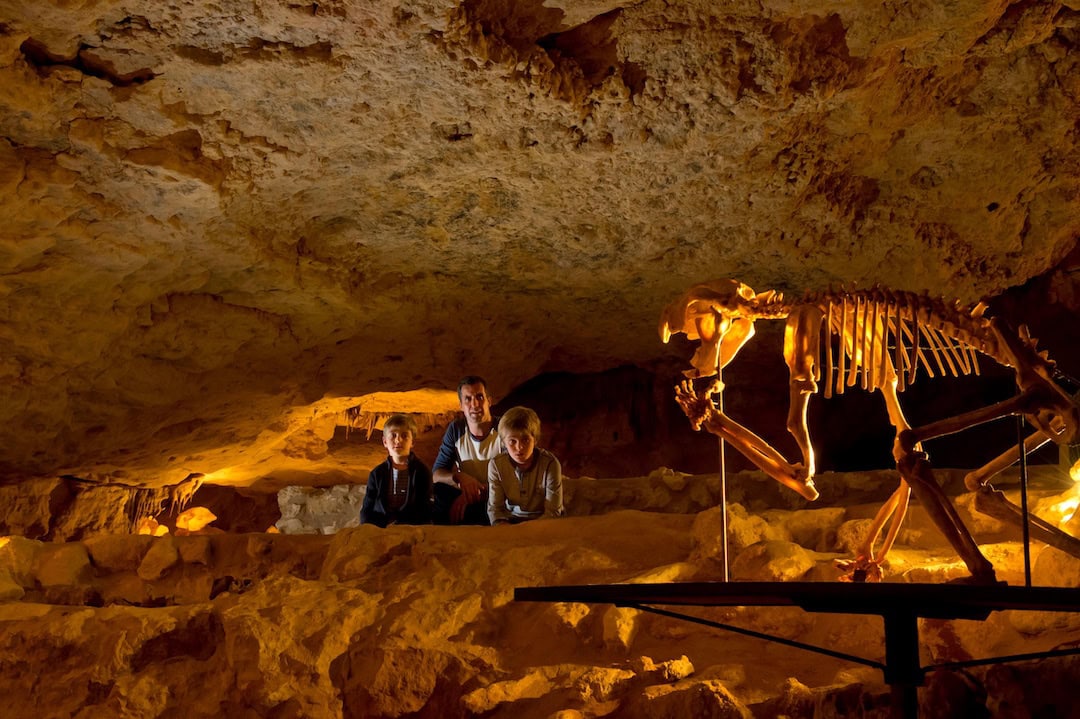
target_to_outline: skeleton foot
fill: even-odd
[[[799,494],[809,501],[813,501],[817,499],[819,495],[812,477],[806,467],[802,463],[793,465],[795,472],[794,477],[794,481],[788,485]]]
[[[845,573],[838,579],[845,582],[868,583],[880,583],[883,578],[883,572],[879,562],[864,556],[859,556],[852,560],[835,560],[835,566]]]
[[[699,430],[706,419],[711,415],[716,407],[710,398],[708,390],[699,394],[695,389],[692,380],[685,380],[676,386],[675,395],[676,400],[690,421],[692,426],[695,431]]]

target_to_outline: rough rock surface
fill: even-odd
[[[44,2],[0,0],[0,535],[0,579],[0,692],[6,717],[705,717],[886,716],[888,699],[877,672],[707,631],[624,607],[514,604],[516,585],[716,579],[719,565],[717,482],[714,437],[692,435],[671,399],[670,387],[689,351],[681,338],[665,348],[655,335],[659,309],[692,282],[725,275],[789,293],[849,281],[963,298],[993,297],[992,311],[1028,321],[1073,376],[1080,375],[1080,347],[1073,338],[1080,305],[1080,60],[1078,0],[950,0],[946,2],[515,0]],[[421,426],[416,453],[431,462],[463,373],[486,374],[495,397],[541,409],[547,441],[565,463],[572,517],[514,528],[347,528],[331,537],[263,534],[278,518],[276,491],[288,486],[359,485],[382,455],[377,428],[390,412],[410,412]],[[833,558],[847,556],[895,480],[823,474],[816,508],[748,474],[731,486],[732,563],[737,579],[834,580]],[[934,673],[922,695],[924,716],[1046,716],[1075,694],[1076,661],[1059,658],[1028,665]],[[978,623],[924,622],[925,652],[938,662],[1053,648],[1080,640],[1076,617],[1012,612]],[[878,624],[784,610],[705,610],[705,617],[880,658]],[[813,408],[814,427],[851,427],[823,441],[821,468],[858,451],[868,466],[887,466],[889,436],[870,438],[881,402],[851,399]],[[214,530],[161,538],[126,534],[142,500],[184,480],[203,482],[195,502],[218,516]],[[889,562],[889,580],[940,582],[965,574],[951,549],[916,507]],[[784,450],[784,380],[731,384],[724,405]],[[1017,538],[996,521],[974,520],[969,500],[958,505],[1003,579],[1020,580]],[[913,417],[945,398],[983,403],[1013,387],[1005,382],[912,390]],[[1076,585],[1077,559],[1043,548],[1035,558],[1036,583]],[[774,351],[739,358],[763,375],[782,373],[775,327],[757,338]],[[1075,492],[1034,497],[1059,522],[1076,506]]]
[[[501,527],[358,527],[327,536],[224,534],[158,537],[104,534],[82,542],[46,543],[18,537],[0,538],[0,688],[6,717],[323,717],[508,717],[534,719],[608,716],[797,719],[825,716],[890,717],[889,693],[877,669],[637,610],[601,604],[515,602],[514,587],[561,584],[671,582],[719,579],[712,510],[691,514],[605,507],[596,499],[594,514]],[[931,673],[921,694],[921,717],[1048,716],[1068,703],[1078,667],[1074,656]],[[772,510],[768,522],[779,534],[754,538],[744,531],[733,548],[733,580],[828,580],[836,577],[831,561],[845,553],[835,527],[840,519],[870,516],[878,505],[854,503],[828,510]],[[984,622],[924,620],[920,630],[925,665],[1053,649],[1080,641],[1080,614],[994,611]],[[791,607],[686,608],[697,617],[882,661],[881,620],[838,614],[810,614]],[[888,581],[924,581],[930,568],[939,582],[965,575],[918,506],[887,575]],[[1080,560],[1038,545],[1034,547],[1034,582],[1041,585],[1071,585],[1080,571]],[[1004,580],[1022,582],[1018,544],[1008,532],[977,533]],[[651,479],[654,497],[670,490],[662,475]],[[754,516],[734,503],[733,517]],[[705,477],[690,477],[686,485],[709,483]]]
[[[691,282],[726,274],[760,288],[798,290],[840,281],[877,282],[974,300],[1045,275],[1075,310],[1075,262],[1061,264],[1078,239],[1079,8],[1075,0],[843,3],[832,0],[746,2],[414,0],[410,1],[47,3],[1,0],[0,7],[0,428],[0,469],[7,480],[66,472],[90,479],[163,485],[200,472],[221,483],[237,483],[325,455],[341,413],[375,391],[449,387],[466,370],[487,373],[501,393],[542,372],[599,370],[663,355],[654,330],[658,309]]]

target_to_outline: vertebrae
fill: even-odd
[[[1022,327],[1018,342],[1005,340],[996,320],[984,316],[987,306],[981,302],[972,307],[923,294],[898,291],[876,286],[869,289],[840,289],[806,294],[798,301],[785,303],[779,294],[751,311],[756,317],[794,316],[820,312],[821,333],[815,380],[820,380],[823,369],[825,378],[825,397],[843,393],[846,387],[876,388],[895,377],[898,391],[915,381],[921,367],[929,377],[979,374],[979,353],[1004,366],[1041,366],[1050,372],[1054,364],[1045,355],[1035,351],[1035,342]]]

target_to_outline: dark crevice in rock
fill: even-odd
[[[175,48],[176,54],[180,57],[202,65],[215,66],[223,65],[226,60],[224,53],[195,46],[183,45]]]
[[[100,592],[92,586],[52,586],[50,587],[38,587],[27,591],[23,598],[24,601],[31,601],[37,603],[58,606],[87,607],[100,608],[106,604]]]
[[[738,89],[736,95],[737,99],[742,98],[746,93],[759,94],[764,93],[764,87],[756,81],[752,64],[754,49],[752,45],[741,40],[736,42],[736,57],[738,61]]]
[[[479,30],[483,37],[495,40],[518,56],[529,54],[540,38],[560,30],[564,16],[562,9],[544,7],[544,0],[526,0],[508,5],[498,0],[467,0],[459,8],[462,18]],[[494,56],[490,59],[499,60],[512,58]]]
[[[536,44],[548,51],[550,55],[557,53],[563,57],[574,60],[580,68],[585,80],[591,85],[597,85],[614,72],[619,65],[617,57],[617,44],[609,29],[621,13],[621,10],[613,10],[567,31],[548,35],[539,39]]]
[[[142,68],[126,73],[119,73],[109,61],[99,56],[89,46],[82,44],[74,56],[67,57],[50,52],[46,45],[32,38],[28,38],[20,45],[20,50],[28,63],[40,71],[44,71],[53,66],[64,66],[73,68],[86,75],[102,79],[117,87],[125,87],[142,84],[155,78],[158,74],[149,68]]]
[[[474,135],[470,122],[457,123],[443,124],[433,123],[432,126],[436,136],[451,142],[456,142],[472,139]]]
[[[291,2],[286,6],[291,10],[305,16],[329,16],[343,18],[347,16],[347,13],[343,3],[333,0],[321,0],[319,1],[293,3]]]
[[[787,68],[781,81],[796,94],[808,94],[816,91],[828,93],[850,87],[860,81],[866,66],[866,61],[851,56],[846,40],[847,30],[838,14],[833,14],[823,18],[812,16],[796,18],[767,28],[766,32],[777,48],[783,51],[787,58]]]
[[[621,64],[621,74],[623,83],[629,90],[631,97],[639,95],[644,89],[648,76],[644,69],[640,64],[632,62],[625,62]]]
[[[253,587],[254,581],[250,579],[238,579],[230,575],[219,577],[214,579],[208,599],[212,600],[219,595],[223,593],[241,594],[247,591]]]
[[[194,178],[214,187],[220,187],[229,170],[225,162],[219,163],[205,156],[202,151],[203,141],[202,135],[196,129],[186,129],[158,138],[153,138],[146,146],[129,149],[122,154],[122,159],[139,165],[159,167]]]
[[[641,93],[646,77],[641,66],[622,63],[618,60],[617,41],[610,29],[622,13],[621,9],[611,10],[572,28],[563,27],[564,14],[561,10],[544,7],[542,2],[532,1],[513,4],[509,13],[504,5],[486,0],[469,0],[458,8],[452,20],[459,41],[485,60],[512,65],[524,64],[525,69],[515,68],[513,76],[542,86],[555,97],[571,103],[584,103],[587,95],[611,75],[618,75],[634,95]]]
[[[277,58],[286,55],[323,61],[329,61],[332,55],[333,45],[329,42],[323,41],[304,46],[298,46],[287,43],[268,41],[261,38],[253,38],[246,47],[241,50],[242,57],[256,59],[268,59]]]
[[[1054,38],[1059,41],[1071,52],[1080,44],[1080,10],[1071,10],[1063,6],[1054,18]]]
[[[144,643],[131,659],[131,669],[135,672],[140,671],[151,664],[162,663],[177,657],[188,657],[201,661],[207,660],[217,651],[218,645],[224,641],[225,635],[221,621],[213,611],[196,615],[186,624],[151,639]]]
[[[105,683],[89,680],[87,687],[87,695],[85,701],[85,706],[94,706],[103,703],[112,692],[115,686],[115,682],[110,681]]]
[[[48,523],[48,528],[45,534],[45,538],[53,539],[53,533],[59,519],[64,513],[70,509],[75,496],[74,492],[66,481],[62,481],[57,484],[49,496],[48,507],[49,516],[44,520]]]
[[[223,531],[235,533],[250,532],[262,532],[276,523],[281,517],[276,495],[245,492],[243,488],[228,486],[205,484],[199,488],[196,499],[192,500],[193,505],[204,507],[217,516],[212,526]]]
[[[217,50],[191,45],[182,45],[175,48],[175,53],[180,57],[201,65],[212,66],[220,66],[235,60],[247,60],[266,61],[287,58],[302,60],[315,60],[321,62],[331,62],[333,54],[333,44],[327,41],[316,42],[309,45],[296,45],[289,43],[272,41],[261,38],[251,38],[246,45],[236,45]]]
[[[1012,39],[1014,34],[1024,23],[1033,23],[1036,15],[1042,15],[1043,22],[1053,22],[1058,19],[1049,17],[1054,9],[1052,3],[1047,3],[1042,0],[1019,0],[1008,5],[998,20],[975,44],[980,45],[987,45],[1002,40],[1006,43]]]

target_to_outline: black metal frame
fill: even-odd
[[[1080,588],[919,584],[863,584],[810,582],[690,582],[662,584],[614,584],[519,587],[514,592],[515,601],[609,603],[733,632],[880,669],[894,696],[894,714],[912,719],[918,716],[917,690],[928,671],[1080,654],[1080,647],[924,666],[920,664],[918,618],[984,620],[992,611],[1013,610],[1080,612]],[[795,606],[809,612],[882,616],[885,632],[885,662],[880,662],[780,637],[651,606],[655,604],[685,606]]]

